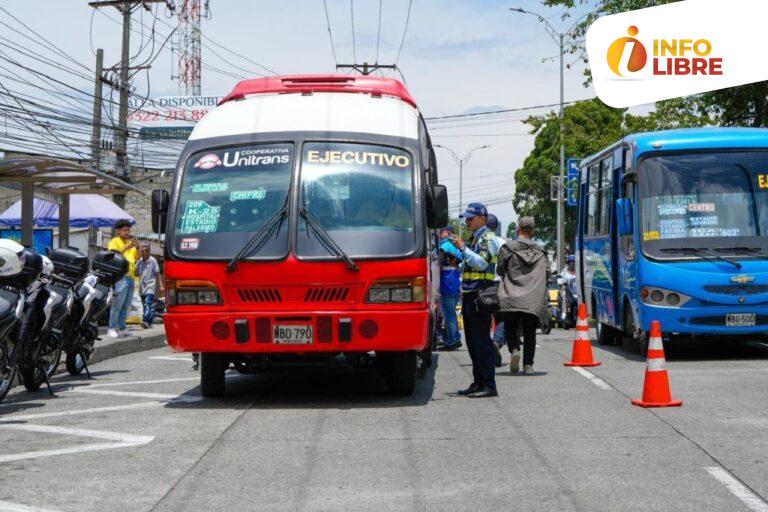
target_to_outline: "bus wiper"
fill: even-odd
[[[662,252],[693,252],[709,259],[714,259],[718,260],[723,261],[734,266],[739,269],[743,266],[738,262],[710,252],[704,249],[692,247],[686,247],[684,248],[664,248],[659,250]]]
[[[228,263],[225,268],[226,272],[231,272],[235,270],[237,264],[255,251],[261,248],[274,230],[276,225],[279,233],[280,226],[287,216],[288,208],[287,196],[286,200],[281,208],[260,227],[257,231],[240,250]]]
[[[299,215],[303,217],[309,227],[312,227],[318,237],[326,246],[342,260],[346,262],[347,266],[350,271],[357,271],[360,269],[357,265],[341,248],[322,225],[308,210],[304,205],[299,210]]]
[[[752,253],[762,257],[768,257],[768,253],[764,252],[760,248],[741,246],[735,247],[728,247],[713,249],[716,251],[723,251],[721,252],[730,251],[742,251]]]

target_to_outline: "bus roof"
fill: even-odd
[[[737,147],[768,147],[768,129],[744,128],[690,128],[634,134],[627,136],[624,140],[632,144],[636,155],[651,151],[674,151],[700,149],[709,149]]]
[[[249,95],[273,93],[288,94],[294,93],[308,94],[318,92],[331,92],[369,94],[375,97],[384,95],[398,98],[416,108],[416,103],[402,83],[395,79],[365,75],[317,74],[304,74],[269,77],[245,80],[235,85],[232,91],[220,101],[220,105],[230,101],[242,99]]]
[[[665,151],[678,151],[725,148],[757,148],[768,147],[768,129],[756,128],[707,127],[703,128],[691,128],[667,130],[630,134],[613,144],[588,157],[581,160],[580,166],[587,164],[626,143],[633,147],[635,159],[646,152]]]

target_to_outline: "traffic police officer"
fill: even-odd
[[[478,291],[494,282],[495,278],[495,267],[498,249],[494,233],[486,226],[488,214],[486,207],[479,203],[469,203],[467,210],[459,216],[466,219],[466,226],[473,236],[467,245],[457,237],[452,237],[453,244],[462,252],[464,264],[462,275],[462,311],[466,342],[473,366],[473,382],[468,388],[458,393],[473,398],[498,396],[495,381],[495,353],[490,335],[492,313],[478,307]]]

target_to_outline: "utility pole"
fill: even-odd
[[[91,166],[100,171],[101,153],[101,139],[102,109],[103,62],[103,49],[97,49],[94,91],[93,120],[91,147]]]
[[[557,242],[557,250],[556,254],[557,264],[557,272],[559,273],[563,270],[565,262],[565,248],[564,244],[565,232],[565,200],[564,193],[566,170],[564,138],[564,69],[565,37],[570,34],[573,30],[587,15],[583,16],[575,21],[571,27],[565,32],[558,32],[545,17],[537,13],[520,8],[510,8],[509,11],[532,15],[538,18],[539,22],[543,23],[548,34],[559,47],[560,81],[559,137],[560,141],[560,162],[557,199],[557,226],[556,230]]]
[[[117,137],[116,151],[118,172],[124,180],[130,181],[130,172],[127,157],[127,147],[128,129],[127,125],[129,89],[130,55],[130,49],[131,15],[134,5],[140,5],[146,10],[151,12],[150,3],[165,3],[171,10],[175,9],[171,0],[102,0],[89,2],[91,8],[114,7],[122,13],[122,40],[120,70],[118,124],[116,133]],[[113,196],[115,203],[123,209],[125,206],[125,196],[121,194]]]
[[[557,219],[557,268],[558,274],[563,270],[565,263],[565,248],[564,246],[565,234],[564,226],[565,222],[565,203],[564,199],[565,173],[564,117],[564,33],[559,34],[560,62],[560,98],[559,121],[560,157],[560,168],[558,186]]]
[[[468,152],[463,158],[459,158],[457,154],[451,149],[445,146],[436,144],[434,147],[444,149],[450,152],[451,155],[459,168],[459,202],[460,206],[459,211],[461,212],[462,208],[464,208],[463,197],[463,167],[470,158],[473,152],[491,147],[489,145],[485,145],[477,147]],[[459,221],[459,238],[461,238],[462,232],[462,225]]]

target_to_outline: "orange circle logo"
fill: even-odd
[[[638,26],[630,26],[627,31],[629,37],[623,37],[616,40],[612,43],[608,49],[607,56],[607,61],[610,68],[616,75],[623,77],[622,71],[633,73],[639,71],[644,68],[647,63],[648,59],[646,48],[640,41],[635,38],[639,32]],[[630,52],[629,58],[627,62],[625,71],[621,69],[622,61],[626,51]]]

